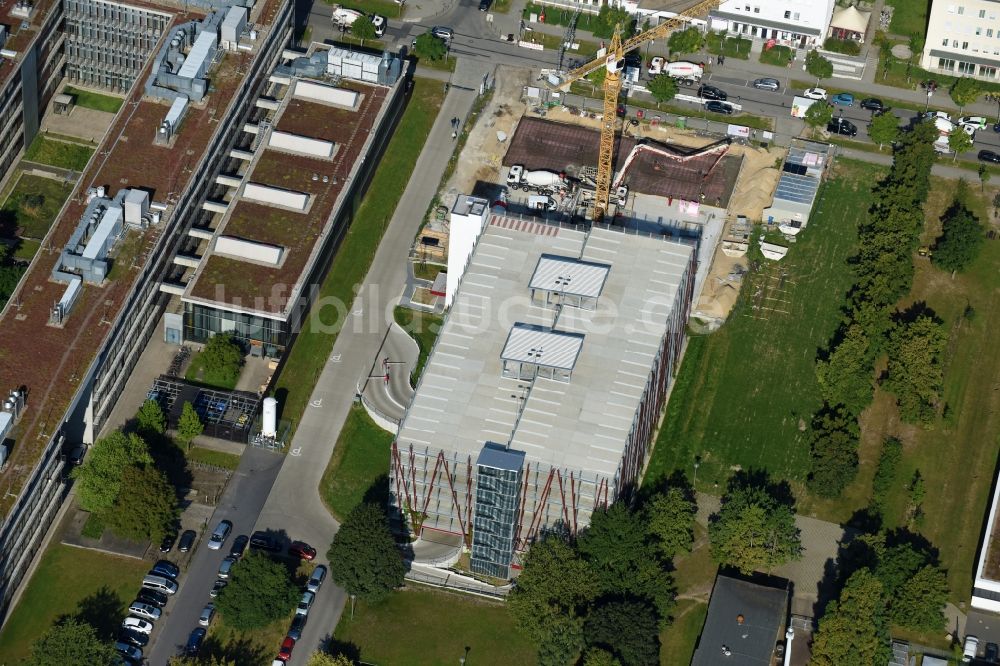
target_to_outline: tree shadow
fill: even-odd
[[[671,489],[679,489],[688,501],[696,502],[696,492],[685,471],[676,468],[669,475],[657,477],[652,483],[641,485],[637,495],[637,508],[640,510],[655,497],[664,493]],[[700,457],[696,457],[696,462],[700,464]]]
[[[102,639],[109,640],[114,637],[120,625],[122,617],[121,611],[122,601],[120,597],[108,587],[104,586],[78,603],[77,609],[73,616],[80,621],[91,625]]]
[[[355,644],[348,641],[342,641],[329,634],[320,642],[324,647],[322,651],[333,656],[342,655],[346,657],[353,663],[361,663],[361,652],[359,647]]]
[[[893,324],[911,324],[921,317],[927,317],[939,325],[944,323],[932,308],[931,309],[925,301],[916,301],[905,310],[895,312],[892,317]]]
[[[722,499],[723,503],[731,493],[744,489],[758,489],[762,490],[774,498],[779,504],[793,508],[795,504],[795,498],[789,482],[785,480],[773,480],[765,469],[751,469],[737,471],[728,479],[726,493]]]
[[[387,506],[389,502],[389,479],[387,474],[380,474],[373,482],[364,493],[362,503],[375,504],[383,508]]]
[[[268,663],[270,655],[270,651],[249,638],[244,637],[232,639],[224,643],[217,638],[210,635],[206,637],[201,651],[202,655],[209,655],[223,661],[230,661],[236,664],[253,664]]]

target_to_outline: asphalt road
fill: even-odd
[[[203,608],[210,600],[209,593],[216,579],[219,565],[228,554],[234,537],[240,534],[249,535],[282,465],[284,456],[248,446],[206,529],[199,534],[196,550],[187,569],[179,578],[179,590],[164,608],[165,613],[155,624],[153,640],[144,652],[150,666],[164,666],[170,657],[183,650],[192,629],[198,626],[198,619]],[[222,519],[229,519],[233,524],[233,529],[222,549],[215,551],[207,549],[208,537]]]

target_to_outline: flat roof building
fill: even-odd
[[[718,664],[736,664],[742,666],[771,666],[777,644],[793,639],[785,633],[788,610],[789,590],[719,574],[712,591],[707,615],[692,662],[692,666],[714,666]],[[791,645],[786,645],[786,653],[790,653]]]
[[[772,205],[762,211],[763,219],[769,223],[792,225],[803,228],[807,225],[829,158],[830,145],[798,139],[793,139],[787,155],[773,196]]]
[[[506,579],[517,557],[541,532],[556,529],[574,533],[589,523],[591,513],[634,489],[647,459],[649,446],[682,346],[693,291],[696,263],[694,248],[654,236],[596,226],[587,230],[489,214],[463,274],[451,308],[392,447],[391,502],[415,534],[426,537],[437,531],[459,536],[472,551],[472,571]]]

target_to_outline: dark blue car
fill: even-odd
[[[187,642],[185,650],[188,656],[197,656],[203,644],[207,631],[205,628],[199,627],[192,630],[192,631]]]
[[[166,577],[174,580],[179,574],[179,567],[175,564],[166,560],[160,560],[154,565],[150,571],[150,574]]]

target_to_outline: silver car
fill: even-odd
[[[327,573],[327,567],[323,565],[318,565],[313,571],[307,583],[307,590],[313,593],[317,593],[322,585]]]
[[[759,78],[754,80],[752,84],[754,88],[762,90],[773,91],[777,91],[781,88],[780,83],[777,79],[771,78]]]
[[[222,520],[213,532],[208,543],[208,548],[211,550],[220,550],[232,529],[232,523],[228,520]]]
[[[297,606],[296,610],[296,614],[307,615],[315,598],[315,594],[309,590],[303,593],[300,601]]]
[[[203,609],[198,620],[200,625],[206,627],[210,625],[215,613],[215,607],[214,603],[208,603]]]
[[[232,567],[237,561],[237,559],[231,556],[227,556],[221,563],[218,570],[217,575],[219,579],[228,579],[230,575]]]
[[[154,621],[160,618],[161,613],[161,609],[148,604],[136,601],[129,606],[128,611],[130,613],[141,618]]]

